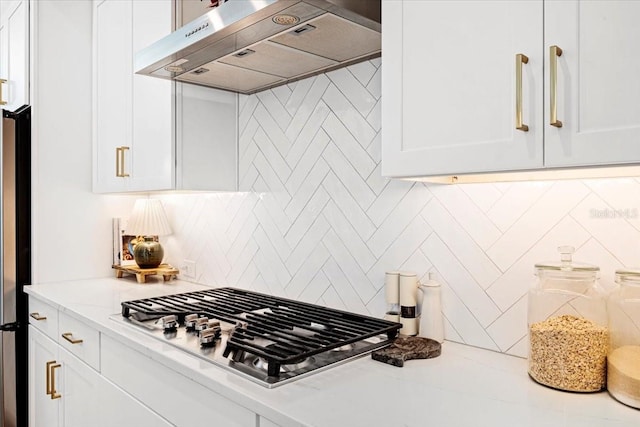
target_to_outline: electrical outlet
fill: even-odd
[[[196,262],[191,260],[187,260],[185,259],[182,266],[181,271],[182,269],[182,275],[186,278],[196,279]]]

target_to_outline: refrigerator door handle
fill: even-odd
[[[0,331],[7,331],[12,332],[17,331],[20,327],[20,323],[18,322],[10,322],[12,323],[8,323],[0,325]]]

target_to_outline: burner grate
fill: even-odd
[[[394,339],[402,325],[384,320],[334,309],[240,289],[227,287],[131,301],[122,302],[122,315],[126,317],[143,315],[148,319],[172,314],[177,315],[180,323],[184,323],[184,316],[194,314],[228,322],[237,325],[227,340],[223,355],[237,362],[243,360],[247,354],[262,358],[268,363],[268,376],[278,376],[283,365],[296,364],[303,360],[324,352],[342,348],[356,342],[380,335],[386,335],[389,341]]]

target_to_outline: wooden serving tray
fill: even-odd
[[[125,273],[130,274],[135,274],[138,283],[146,283],[146,277],[150,275],[162,275],[165,282],[170,280],[178,274],[179,274],[179,270],[167,264],[161,264],[155,268],[145,269],[141,268],[136,265],[130,265],[126,266],[116,265],[111,266],[116,270],[116,278],[122,278]]]

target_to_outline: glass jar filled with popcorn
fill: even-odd
[[[580,392],[593,392],[603,390],[606,386],[606,360],[609,344],[609,338],[606,293],[600,287],[598,283],[600,268],[593,265],[577,263],[571,259],[575,249],[570,246],[562,246],[557,249],[560,253],[560,261],[535,264],[536,284],[528,293],[529,354],[528,361],[528,370],[530,377],[541,384],[561,390]]]
[[[608,299],[609,327],[611,338],[607,364],[607,389],[614,398],[625,404],[640,409],[640,268],[636,269],[624,269],[616,271],[616,281],[620,287],[612,292]]]

